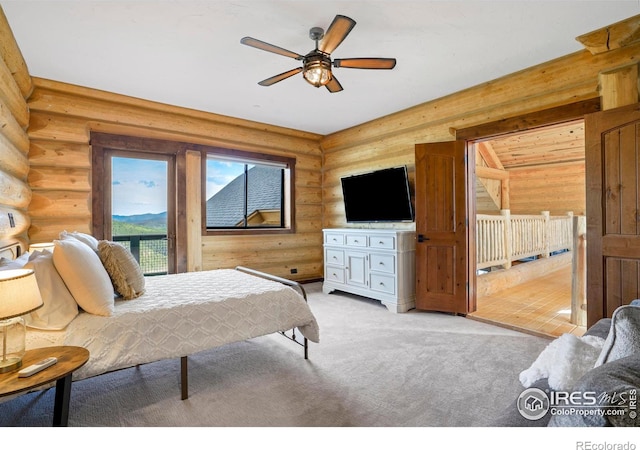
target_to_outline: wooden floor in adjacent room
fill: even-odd
[[[580,336],[585,332],[585,327],[578,327],[570,323],[571,287],[571,267],[565,267],[536,279],[498,292],[486,297],[477,297],[477,311],[466,316],[473,319],[496,324],[505,327],[538,335],[550,337],[556,337],[566,333],[571,333]]]

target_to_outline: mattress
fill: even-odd
[[[110,318],[81,312],[63,331],[42,331],[30,329],[27,333],[27,348],[61,345],[81,346],[90,350],[89,362],[74,373],[73,379],[78,380],[110,371],[169,358],[177,358],[226,344],[295,328],[310,341],[319,343],[319,328],[315,318],[303,297],[292,288],[279,283],[230,269],[217,270],[147,277],[145,294],[132,300],[116,300],[114,313]]]

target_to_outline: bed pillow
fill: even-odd
[[[86,312],[97,315],[106,316],[112,315],[114,308],[114,290],[110,279],[98,255],[87,245],[75,239],[63,239],[54,241],[55,247],[53,254],[53,263],[76,302]]]
[[[597,367],[606,363],[612,361],[640,352],[640,307],[633,305],[624,305],[617,308],[612,315],[610,330],[601,352],[596,362],[595,366]]]
[[[53,254],[49,252],[34,252],[29,261],[24,267],[34,271],[43,302],[43,306],[27,315],[25,320],[28,327],[47,330],[62,330],[78,315],[78,306],[55,267],[53,263]]]
[[[67,232],[66,230],[59,233],[59,239],[62,240],[70,238],[76,239],[83,243],[87,245],[96,252],[98,251],[98,245],[99,241],[94,237],[88,234],[75,231],[73,232]]]
[[[104,240],[100,240],[98,246],[98,254],[106,270],[110,277],[116,291],[125,299],[133,299],[143,294],[145,289],[145,280],[144,275],[138,263],[132,254],[127,248],[120,244],[115,242]]]

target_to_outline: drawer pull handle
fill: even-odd
[[[379,263],[379,265],[385,266],[384,265],[384,264],[381,260]]]
[[[380,287],[381,286],[384,286],[384,283],[383,282],[379,282]]]
[[[384,242],[383,241],[379,241],[379,244],[384,244]]]

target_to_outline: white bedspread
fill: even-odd
[[[319,329],[316,320],[302,296],[293,289],[284,285],[234,270],[214,270],[152,277],[146,278],[146,291],[143,296],[130,300],[117,300],[113,316],[107,317],[81,313],[62,332],[28,332],[28,348],[46,345],[70,345],[86,347],[90,352],[89,362],[73,374],[76,380],[118,369],[169,358],[177,358],[222,345],[297,327],[303,335],[313,342],[319,342]]]

